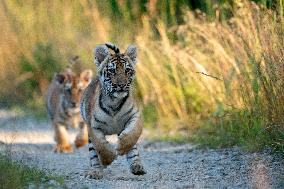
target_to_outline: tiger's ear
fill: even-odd
[[[129,56],[129,57],[132,61],[135,65],[136,64],[137,52],[137,47],[134,45],[129,45],[125,52],[125,55]]]
[[[88,84],[91,80],[93,75],[93,74],[92,70],[88,69],[86,71],[85,69],[82,73],[81,71],[80,78],[80,80],[83,82]]]
[[[56,83],[60,85],[63,84],[66,78],[64,74],[58,74],[56,73],[54,77],[55,77],[55,81],[58,82]]]
[[[109,51],[106,45],[98,45],[94,50],[95,61],[94,61],[97,67],[97,69],[100,65],[105,59],[109,54]]]

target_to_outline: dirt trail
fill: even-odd
[[[148,174],[141,176],[134,176],[129,172],[127,163],[125,157],[120,157],[116,160],[104,172],[104,178],[98,181],[84,178],[84,173],[89,169],[88,151],[87,147],[76,150],[71,154],[56,154],[52,152],[54,143],[53,138],[53,132],[50,125],[46,122],[41,121],[37,121],[31,118],[21,118],[5,111],[0,111],[0,147],[0,152],[5,153],[12,153],[14,158],[28,165],[35,166],[44,171],[66,176],[66,183],[69,188],[81,188],[85,187],[92,188],[284,188],[284,167],[283,160],[276,159],[265,153],[251,153],[245,152],[236,147],[232,148],[216,150],[208,149],[197,149],[193,144],[180,144],[161,142],[146,141],[142,139],[139,143],[143,162]],[[73,140],[76,134],[75,130],[71,130],[70,140]],[[13,143],[11,146],[3,143]]]

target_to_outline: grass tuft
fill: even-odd
[[[15,162],[5,156],[1,155],[0,156],[0,182],[1,188],[5,189],[9,189],[14,188],[12,189],[25,188],[31,187],[38,188],[42,187],[45,188],[67,188],[64,184],[64,179],[63,177],[55,176],[48,175],[41,171],[37,170],[38,169],[28,167]],[[51,180],[56,182],[50,182]]]

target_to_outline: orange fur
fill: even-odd
[[[80,98],[83,90],[85,89],[91,79],[92,73],[89,69],[82,72],[79,76],[72,73],[69,68],[68,70],[60,74],[56,74],[53,79],[46,93],[46,97],[45,99],[47,111],[53,125],[55,133],[54,138],[56,142],[55,152],[60,152],[67,153],[72,152],[72,147],[69,140],[67,129],[70,127],[76,127],[80,124],[79,134],[77,136],[75,142],[76,147],[84,146],[87,142],[88,138],[87,129],[80,116],[79,107]]]

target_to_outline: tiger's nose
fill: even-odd
[[[77,106],[78,105],[74,102],[71,102],[71,105],[73,108]]]

